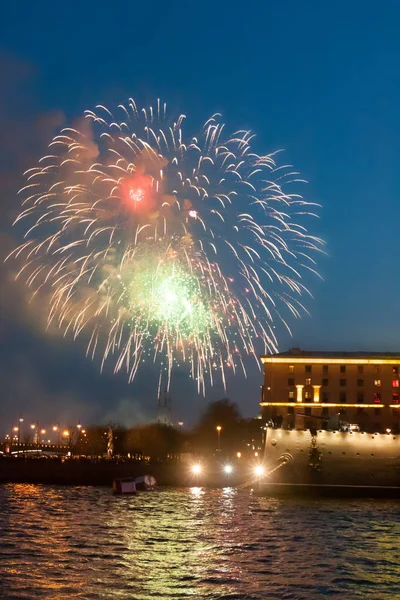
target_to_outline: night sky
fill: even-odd
[[[16,194],[21,184],[21,172],[35,164],[58,129],[97,104],[123,103],[131,96],[146,104],[161,96],[175,112],[183,111],[199,127],[213,112],[221,112],[234,130],[247,128],[257,132],[257,150],[267,152],[285,148],[285,160],[295,166],[309,183],[302,191],[307,200],[322,203],[321,220],[314,223],[313,232],[327,240],[327,253],[318,266],[324,281],[312,281],[313,300],[307,304],[312,316],[291,323],[293,337],[281,332],[280,350],[295,346],[310,349],[400,351],[399,173],[400,107],[400,10],[398,1],[274,2],[176,1],[168,2],[6,2],[0,14],[0,121],[1,256],[13,247],[11,222],[19,206]],[[42,423],[111,420],[129,424],[154,418],[156,409],[155,370],[145,368],[130,386],[123,375],[99,374],[99,365],[84,358],[84,344],[43,332],[42,316],[26,305],[21,288],[12,283],[12,270],[2,266],[0,375],[1,385],[0,426],[5,429],[23,413],[27,420],[39,419]],[[191,424],[207,402],[225,396],[220,386],[210,390],[206,399],[199,397],[186,372],[177,372],[172,382],[173,415]],[[241,376],[229,379],[227,394],[247,416],[258,413],[262,375],[252,366],[247,381]]]

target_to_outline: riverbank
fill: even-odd
[[[224,474],[220,465],[214,465],[206,469],[200,474],[194,476],[188,464],[177,461],[170,461],[162,463],[150,463],[131,461],[120,462],[112,461],[104,461],[98,462],[87,460],[70,459],[63,461],[59,459],[25,459],[6,459],[0,460],[0,483],[29,483],[80,486],[111,486],[114,478],[137,477],[147,474],[153,475],[160,486],[168,486],[181,487],[199,485],[217,487],[223,487],[229,485],[240,485],[246,482],[246,477],[251,479],[251,472],[245,468],[229,475]]]

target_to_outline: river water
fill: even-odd
[[[256,497],[250,492],[230,488],[211,490],[198,488],[161,490],[132,497],[113,497],[108,488],[64,487],[11,484],[0,486],[0,598],[5,599],[114,599],[133,600],[190,598],[195,599],[316,599],[330,597],[350,600],[359,598],[375,600],[400,598],[400,506],[397,502],[364,500],[350,501],[283,500]]]

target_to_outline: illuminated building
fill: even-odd
[[[347,423],[360,426],[360,430],[382,432],[388,429],[399,432],[400,414],[400,353],[333,352],[305,351],[294,348],[289,351],[273,355],[261,356],[261,360],[264,365],[264,384],[262,388],[262,409],[264,422],[272,421],[275,425],[287,428],[307,428],[311,427],[335,429],[339,427],[339,423]]]

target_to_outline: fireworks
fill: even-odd
[[[87,355],[113,361],[116,372],[125,369],[132,381],[141,362],[152,360],[160,365],[159,390],[164,374],[168,388],[174,364],[187,363],[200,391],[219,374],[225,385],[226,371],[245,370],[244,356],[252,354],[258,363],[255,340],[261,340],[264,352],[278,350],[273,321],[280,318],[286,325],[285,308],[296,318],[304,309],[301,297],[308,293],[302,274],[316,269],[313,253],[322,249],[322,241],[308,233],[304,223],[314,208],[299,195],[285,190],[299,178],[288,168],[278,167],[272,154],[260,156],[251,149],[252,133],[243,130],[226,137],[219,114],[208,119],[198,136],[185,139],[183,114],[175,122],[168,119],[164,105],[139,110],[132,99],[126,107],[119,104],[115,116],[104,106],[95,107],[97,112],[87,111],[81,127],[63,129],[49,145],[49,153],[27,172],[21,213],[15,221],[25,225],[25,241],[11,255],[24,262],[17,276],[23,278],[33,294],[49,303],[49,324],[55,322],[65,334],[88,335]]]

